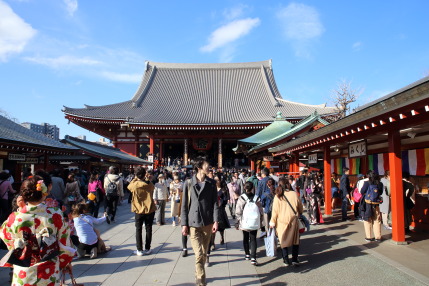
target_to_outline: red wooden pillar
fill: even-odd
[[[266,161],[266,162],[265,166],[266,164],[266,168],[270,169],[271,167],[271,162],[270,161]]]
[[[406,244],[405,239],[404,205],[403,191],[402,180],[402,165],[401,142],[399,130],[392,130],[388,132],[389,154],[389,163],[390,177],[391,199],[392,221],[392,239],[394,243],[399,244]]]
[[[218,142],[218,168],[222,168],[223,164],[222,163],[223,159],[222,150],[222,139],[220,138]]]
[[[299,171],[299,152],[292,152],[291,163],[292,163],[290,168],[290,172],[293,172],[293,175],[296,176]]]
[[[158,159],[161,165],[161,163],[164,155],[163,152],[163,142],[164,144],[163,140],[160,140],[159,147],[159,157]]]
[[[365,175],[367,174],[369,168],[368,167],[368,155],[366,155],[362,157],[361,162],[361,173]]]
[[[184,139],[184,152],[182,165],[184,166],[188,165],[188,139]]]
[[[254,159],[250,159],[250,167],[251,171],[255,171],[255,160]]]
[[[332,206],[331,202],[332,198],[331,185],[331,161],[330,150],[330,146],[325,146],[324,149],[324,184],[325,204],[324,208],[325,212],[325,215],[332,215]]]
[[[137,132],[135,135],[134,149],[135,155],[136,157],[140,157],[140,148],[139,139],[139,135]]]
[[[150,148],[149,152],[150,154],[154,155],[155,143],[154,136],[155,135],[151,134],[149,136],[149,150]]]

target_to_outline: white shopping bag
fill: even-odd
[[[266,256],[269,257],[275,257],[276,255],[276,245],[277,247],[276,239],[275,230],[274,228],[270,228],[267,234],[267,237],[264,238],[265,245],[266,251]]]

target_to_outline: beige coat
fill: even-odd
[[[181,182],[177,183],[175,183],[174,181],[170,183],[170,187],[171,205],[171,215],[172,217],[176,216],[180,216],[181,204],[182,201],[183,187]],[[177,196],[179,199],[180,197],[180,201],[178,204],[176,201]]]
[[[286,196],[290,203],[297,213],[296,216],[293,211],[283,196],[279,199],[277,195],[275,197],[273,203],[272,211],[272,215],[270,223],[270,226],[275,226],[278,237],[282,248],[287,247],[294,245],[299,245],[298,215],[303,213],[303,206],[301,202],[297,193],[293,191],[285,191],[284,194]]]

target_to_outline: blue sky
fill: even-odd
[[[22,122],[47,123],[59,125],[61,135],[86,135],[88,140],[98,140],[99,136],[73,124],[68,124],[61,110],[63,106],[103,105],[129,100],[137,89],[144,69],[144,61],[191,63],[247,62],[272,59],[276,81],[283,98],[303,103],[332,105],[331,95],[340,80],[350,81],[353,88],[362,90],[357,104],[363,104],[396,90],[429,74],[429,17],[429,1],[366,1],[343,1],[339,0],[323,1],[165,1],[37,0],[0,0],[0,78],[1,110]]]

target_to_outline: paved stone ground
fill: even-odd
[[[211,254],[211,266],[207,268],[208,285],[367,285],[429,285],[429,279],[427,258],[429,253],[428,233],[414,234],[407,239],[413,243],[406,246],[397,246],[389,242],[390,233],[383,232],[384,241],[379,244],[363,242],[363,223],[356,221],[341,223],[337,212],[333,217],[328,217],[324,225],[315,226],[311,231],[302,236],[300,251],[301,266],[297,268],[283,266],[279,250],[276,258],[266,258],[262,239],[258,241],[258,260],[260,264],[257,268],[243,259],[242,240],[241,231],[230,229],[226,231],[226,245],[216,245],[217,249]],[[173,227],[168,219],[168,224],[161,227],[154,225],[153,232],[152,255],[138,257],[131,254],[135,247],[135,232],[133,215],[128,204],[123,204],[119,209],[116,223],[109,225],[105,224],[100,227],[104,241],[113,247],[112,251],[92,260],[85,258],[73,263],[74,272],[78,282],[87,285],[112,285],[116,286],[141,285],[194,285],[194,257],[189,243],[190,255],[185,258],[181,257],[181,240],[180,227]],[[8,269],[2,268],[0,272],[0,285],[11,285],[8,281]],[[218,235],[216,242],[220,239]]]

